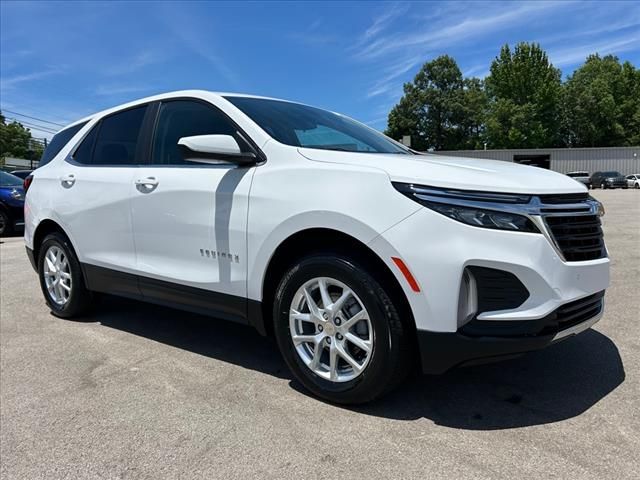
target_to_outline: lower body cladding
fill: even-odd
[[[415,320],[422,367],[425,373],[438,374],[460,365],[483,363],[515,356],[540,349],[586,330],[601,318],[604,307],[604,292],[609,284],[609,260],[603,247],[602,257],[593,260],[569,262],[564,260],[549,238],[540,233],[527,233],[485,229],[456,222],[425,208],[374,239],[369,246],[388,257],[401,256],[420,287],[419,293],[413,290],[397,270],[396,275],[406,294]]]

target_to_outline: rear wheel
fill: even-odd
[[[329,401],[346,404],[362,403],[373,400],[396,386],[406,375],[410,349],[407,330],[401,321],[393,301],[381,285],[363,268],[346,257],[327,254],[312,256],[302,259],[285,274],[276,292],[274,304],[274,328],[280,350],[285,360],[297,379],[314,394]]]
[[[77,316],[87,311],[91,301],[91,293],[86,288],[79,262],[68,239],[60,233],[56,232],[46,236],[39,249],[38,264],[38,270],[42,292],[51,311],[55,315],[62,318],[69,318]]]

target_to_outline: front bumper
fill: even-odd
[[[605,183],[608,189],[609,188],[624,188],[624,189],[628,188],[628,185],[626,181],[617,181],[619,180],[611,181],[607,180]]]
[[[519,356],[527,352],[534,351],[578,334],[594,325],[601,318],[604,307],[604,291],[563,305],[542,319],[527,321],[488,322],[474,319],[456,332],[433,332],[422,330],[417,331],[423,372],[429,374],[441,374],[456,366],[486,363]]]
[[[609,260],[606,256],[597,260],[565,262],[550,241],[543,234],[513,232],[485,229],[466,225],[424,208],[380,235],[370,245],[388,264],[404,291],[410,306],[417,329],[432,332],[455,333],[468,321],[459,314],[460,288],[465,269],[475,267],[496,269],[514,274],[530,294],[526,301],[515,308],[484,311],[479,316],[479,320],[504,322],[538,320],[546,317],[563,305],[605,290],[609,284]],[[420,292],[413,291],[392,260],[392,256],[402,258],[420,287]]]

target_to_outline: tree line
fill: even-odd
[[[613,54],[602,57],[596,54],[588,56],[585,63],[563,81],[561,71],[553,66],[544,50],[538,44],[522,42],[512,50],[508,45],[503,46],[498,56],[492,62],[489,75],[483,80],[476,78],[464,78],[455,60],[446,54],[424,64],[413,80],[404,85],[404,95],[389,113],[386,134],[397,139],[410,134],[412,148],[425,151],[431,149],[442,150],[479,149],[525,148],[627,146],[640,144],[640,70],[629,62],[621,63]]]
[[[8,122],[0,111],[0,159],[11,157],[32,160],[39,160],[44,150],[44,146],[42,142],[33,138],[30,129],[26,128],[20,123],[16,121]]]

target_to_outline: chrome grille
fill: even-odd
[[[557,247],[562,253],[567,262],[595,260],[606,256],[606,251],[600,217],[594,209],[592,201],[588,197],[587,193],[582,198],[572,195],[555,195],[552,199],[541,196],[540,212],[545,222],[551,236]]]
[[[557,245],[562,252],[566,261],[581,261],[598,259],[605,256],[605,251],[602,231],[600,219],[597,215],[580,215],[578,216],[546,217],[546,221]]]

